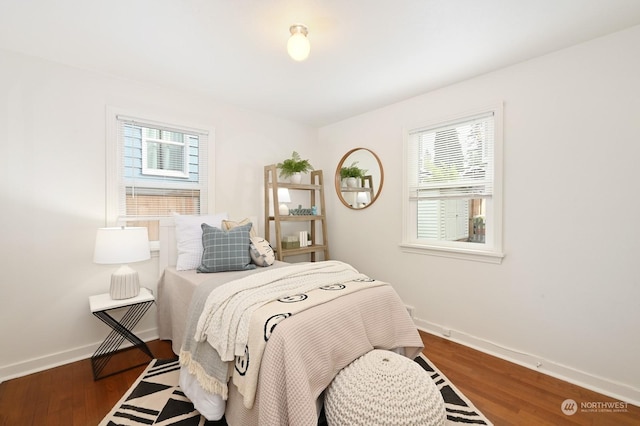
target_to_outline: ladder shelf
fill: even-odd
[[[301,184],[277,182],[277,168],[274,164],[266,166],[264,170],[265,188],[265,239],[271,243],[275,252],[277,260],[283,261],[285,257],[306,254],[310,254],[311,261],[322,260],[329,260],[329,253],[327,233],[323,175],[322,170],[315,170],[310,173],[311,179],[311,184]],[[278,193],[278,188],[285,188],[291,191],[306,191],[309,195],[310,206],[316,206],[317,214],[313,215],[281,215],[278,208],[279,204]],[[283,221],[286,229],[286,223],[308,222],[311,245],[303,247],[283,248]],[[275,240],[271,241],[271,223],[274,223]],[[322,259],[318,259],[317,253],[322,253]],[[269,210],[273,206],[273,213]]]

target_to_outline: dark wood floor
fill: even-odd
[[[145,368],[141,366],[94,382],[91,361],[87,359],[8,381],[0,383],[0,426],[46,426],[50,425],[71,426],[96,426],[123,395]],[[117,368],[126,365],[134,365],[142,361],[149,360],[139,350],[124,351],[119,358],[114,358],[111,364]],[[156,358],[170,358],[174,356],[169,343],[164,341],[154,341],[147,344]]]
[[[579,411],[574,416],[566,416],[561,412],[560,405],[566,399],[574,399],[577,403],[615,401],[601,395],[485,354],[438,337],[422,333],[426,355],[495,425],[640,425],[640,408],[628,404],[626,413],[588,413]],[[143,370],[143,366],[96,381],[93,380],[90,360],[84,360],[9,381],[0,384],[0,426],[54,425],[75,426],[96,426],[133,383]],[[157,358],[169,358],[174,355],[168,342],[155,341],[148,344]],[[131,351],[129,357],[138,357],[136,351]],[[125,363],[129,360],[123,358],[119,361]]]
[[[561,412],[561,403],[567,399],[573,399],[577,404],[593,402],[613,402],[617,400],[545,375],[538,372],[497,358],[442,338],[425,333],[421,333],[425,348],[424,353],[451,381],[464,394],[496,425],[590,425],[607,426],[640,425],[640,407],[627,405],[626,412],[616,413],[578,412],[570,417]]]

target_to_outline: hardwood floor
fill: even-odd
[[[559,407],[565,399],[573,399],[578,403],[615,401],[607,397],[482,353],[439,337],[421,333],[425,347],[425,355],[496,425],[640,425],[640,408],[628,404],[625,413],[578,412],[571,416],[564,415]],[[97,381],[93,380],[90,360],[84,360],[1,383],[0,388],[0,426],[44,426],[48,425],[81,426],[96,426],[133,383],[143,370],[144,365]],[[169,342],[155,341],[148,344],[156,358],[169,358],[173,356]],[[136,351],[130,351],[129,357],[118,360],[124,363],[137,356]]]
[[[607,426],[640,425],[640,408],[627,403],[626,412],[607,413],[603,412],[583,412],[580,408],[580,403],[614,402],[616,400],[529,369],[480,352],[440,337],[421,332],[425,348],[423,352],[452,382],[465,395],[496,425],[598,425]],[[567,399],[572,399],[578,404],[578,410],[574,415],[568,416],[561,411],[561,403]]]
[[[144,365],[94,382],[91,361],[87,359],[8,381],[0,383],[0,425],[5,426],[58,426],[94,426],[99,423],[143,371]],[[133,365],[148,359],[140,351],[132,350],[123,353],[113,360],[114,366]],[[156,358],[169,358],[174,356],[169,343],[164,341],[154,341],[147,344]]]

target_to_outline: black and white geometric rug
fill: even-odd
[[[461,424],[488,425],[493,425],[473,404],[469,399],[452,384],[446,376],[435,367],[435,365],[422,354],[421,354],[413,360],[423,367],[431,376],[442,395],[445,403],[447,418],[447,423],[452,425]]]
[[[153,360],[123,397],[102,421],[99,426],[135,426],[146,425],[169,426],[227,426],[224,419],[217,421],[208,421],[201,416],[181,390],[178,384],[179,378],[179,360]],[[447,425],[466,424],[492,425],[492,423],[421,353],[415,360],[420,365],[430,374],[443,396],[447,413]],[[319,425],[326,425],[323,413],[319,421]]]
[[[138,426],[142,425],[209,426],[226,426],[226,421],[207,421],[194,407],[190,400],[184,395],[179,386],[179,373],[180,365],[178,360],[160,360],[154,359],[122,398],[98,426],[134,425]]]

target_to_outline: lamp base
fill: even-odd
[[[128,299],[137,296],[140,291],[139,279],[138,272],[126,265],[123,265],[111,275],[110,297],[115,300]]]
[[[282,215],[289,215],[289,209],[287,205],[283,203],[282,202],[279,206],[279,214]]]

